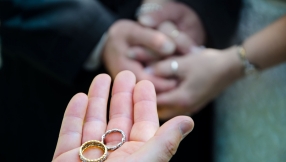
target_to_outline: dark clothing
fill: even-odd
[[[2,45],[2,53],[3,63],[0,72],[0,103],[2,112],[1,119],[2,127],[1,136],[5,141],[1,148],[1,161],[5,162],[10,160],[17,159],[25,161],[51,161],[55,149],[63,115],[66,107],[69,101],[73,95],[79,92],[87,92],[89,86],[94,76],[105,71],[101,66],[97,71],[89,72],[83,70],[83,65],[100,39],[103,33],[107,31],[111,24],[117,19],[122,17],[133,18],[136,8],[140,4],[140,0],[127,0],[104,2],[89,0],[13,0],[11,1],[1,1],[0,8]],[[110,8],[104,5],[110,5]]]
[[[114,1],[110,0],[101,1],[91,0],[51,0],[47,1],[43,0],[2,0],[0,3],[1,34],[2,40],[2,67],[0,70],[0,98],[2,131],[1,136],[5,143],[1,147],[1,161],[28,160],[34,161],[38,160],[43,161],[51,161],[55,148],[63,114],[70,98],[75,94],[79,92],[87,92],[89,86],[94,76],[105,71],[103,66],[92,72],[83,71],[83,64],[87,59],[93,49],[100,39],[103,33],[105,33],[115,20],[123,18],[134,19],[135,11],[140,4],[140,0],[118,0]],[[224,21],[233,23],[238,17],[231,15]],[[205,0],[205,6],[208,6],[208,1]],[[210,30],[208,35],[212,36],[212,31]],[[218,28],[222,32],[226,29]],[[229,8],[225,8],[227,14]],[[214,25],[206,23],[204,25]],[[205,29],[211,29],[209,26]],[[227,36],[231,34],[227,32]],[[199,7],[192,7],[196,9]]]
[[[221,49],[226,48],[229,44],[230,39],[232,35],[236,28],[237,22],[239,18],[239,15],[242,3],[241,4],[241,0],[197,0],[199,1],[193,0],[180,0],[184,3],[190,6],[194,9],[201,19],[207,33],[207,46]]]

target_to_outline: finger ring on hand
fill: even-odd
[[[112,151],[117,149],[118,148],[123,145],[123,144],[126,140],[126,137],[123,131],[119,129],[110,129],[112,130],[108,130],[104,135],[103,133],[102,139],[102,143],[104,143],[104,140],[107,135],[113,132],[120,132],[122,136],[121,142],[116,145],[111,147],[107,147],[108,150],[112,150]]]
[[[179,66],[177,61],[173,60],[171,63],[171,68],[174,74],[175,73],[176,73],[178,69],[178,65]]]
[[[112,129],[110,130],[109,130],[105,133],[104,133],[102,137],[102,141],[101,142],[96,140],[92,140],[88,141],[81,145],[79,152],[80,160],[81,158],[82,162],[102,162],[106,160],[107,158],[107,151],[112,150],[112,151],[117,149],[118,148],[123,145],[123,144],[126,140],[126,137],[123,131],[119,129]],[[122,138],[120,143],[114,146],[110,147],[109,147],[104,144],[104,140],[106,136],[113,132],[120,132],[122,134]],[[96,147],[100,148],[104,152],[102,156],[96,159],[89,159],[83,156],[83,152],[90,147]]]
[[[160,4],[156,3],[145,3],[141,5],[137,10],[135,16],[138,17],[141,15],[152,12],[157,11],[162,9],[162,6]]]
[[[172,38],[177,38],[180,34],[181,33],[177,30],[176,29],[172,30],[172,32],[170,34]]]
[[[80,147],[80,149],[79,154],[80,158],[82,161],[83,162],[102,162],[106,160],[107,156],[107,150],[108,150],[106,146],[101,142],[96,140],[91,140],[86,142]],[[83,152],[88,148],[90,147],[97,147],[103,150],[103,152],[104,152],[102,156],[96,159],[89,159],[83,156]]]

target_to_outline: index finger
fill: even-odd
[[[146,28],[138,25],[134,25],[133,31],[129,33],[128,38],[130,43],[133,43],[130,45],[141,45],[150,49],[154,51],[158,54],[162,56],[170,55],[174,53],[176,48],[175,43],[169,37],[164,34],[160,32],[150,28]]]
[[[79,93],[74,96],[70,101],[65,112],[61,127],[58,141],[56,149],[54,155],[53,159],[54,159],[61,155],[61,154],[76,148],[80,146],[81,145],[82,133],[82,128],[88,102],[87,96],[85,94]]]
[[[129,70],[130,70],[135,74],[137,82],[141,80],[148,80],[152,82],[155,86],[156,87],[156,91],[159,92],[167,91],[174,88],[175,87],[177,83],[175,80],[171,79],[167,79],[163,78],[150,74],[150,72],[148,72],[148,69],[143,69],[143,67],[138,61],[134,60],[126,59],[126,61],[124,65],[125,66],[124,69]]]

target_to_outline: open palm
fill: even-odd
[[[127,71],[123,71],[116,76],[113,86],[110,106],[109,119],[108,124],[106,119],[107,109],[107,104],[111,80],[108,75],[102,74],[95,77],[90,87],[88,95],[81,93],[77,94],[73,97],[68,105],[64,116],[56,150],[52,161],[57,162],[61,161],[78,162],[80,161],[78,153],[82,143],[91,140],[101,140],[101,136],[108,130],[113,129],[121,129],[126,134],[126,142],[121,147],[114,151],[110,151],[106,161],[168,161],[175,153],[180,142],[193,128],[193,123],[192,119],[186,116],[179,116],[167,122],[160,128],[159,124],[156,106],[156,96],[154,87],[150,81],[141,81],[136,84],[136,79],[133,73]],[[108,145],[114,145],[121,141],[122,136],[118,133],[112,133],[107,136],[105,142]],[[100,150],[93,149],[86,151],[84,156],[93,159],[102,156]]]

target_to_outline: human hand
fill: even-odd
[[[178,57],[173,57],[169,59],[161,61],[149,67],[149,70],[155,75],[161,77],[176,77],[180,82],[177,88],[157,95],[158,110],[159,118],[165,120],[178,115],[190,115],[198,111],[206,104],[220,93],[226,87],[237,79],[242,76],[242,66],[238,56],[237,55],[237,49],[235,47],[225,50],[206,49],[197,54],[190,54]],[[178,68],[175,73],[171,68],[171,64],[174,60],[179,64]]]
[[[150,80],[155,86],[157,92],[164,91],[174,88],[176,84],[176,80],[160,78],[149,74],[144,71],[144,64],[137,60],[128,58],[128,54],[130,48],[136,46],[142,46],[155,51],[158,56],[164,57],[168,56],[174,52],[175,46],[171,39],[159,32],[152,29],[143,27],[135,22],[126,20],[122,20],[117,22],[112,26],[108,32],[108,39],[103,50],[102,58],[105,65],[113,79],[117,74],[117,73],[123,70],[131,70],[135,74],[138,81],[145,79]]]
[[[157,31],[158,31],[164,34],[171,39],[176,43],[176,50],[171,56],[188,54],[186,53],[192,52],[192,49],[197,48],[198,48],[196,44],[195,46],[194,43],[192,39],[188,37],[188,35],[182,32],[178,31],[174,23],[173,23],[169,21],[165,21],[167,22],[163,22],[158,26]],[[143,47],[135,46],[130,48],[128,52],[132,54],[130,58],[141,62],[147,65],[166,58],[167,57],[158,57],[161,56],[157,54],[153,51]]]
[[[162,7],[162,9],[141,15],[140,14],[138,19],[141,24],[145,26],[160,29],[164,28],[163,33],[173,38],[178,47],[177,47],[180,52],[184,53],[188,53],[189,49],[192,45],[199,46],[203,44],[206,40],[206,34],[201,21],[197,14],[189,7],[181,3],[177,2],[166,2]]]
[[[67,107],[63,120],[59,136],[57,147],[53,158],[53,162],[67,161],[72,162],[77,162],[81,161],[78,154],[81,144],[90,140],[100,140],[102,135],[108,130],[116,128],[124,131],[126,135],[126,142],[118,149],[109,153],[106,161],[126,162],[143,161],[162,162],[169,161],[176,151],[180,142],[193,128],[193,122],[191,118],[184,116],[177,117],[165,123],[163,126],[159,127],[156,105],[156,96],[154,88],[151,82],[145,80],[135,84],[136,80],[135,76],[130,71],[122,71],[116,77],[113,86],[110,107],[109,122],[106,121],[107,105],[111,80],[108,75],[102,74],[95,77],[90,87],[88,96],[82,93],[76,94],[71,100]],[[107,136],[105,142],[108,144],[114,144],[121,140],[121,134],[114,133]],[[86,150],[84,156],[88,158],[97,158],[103,154],[96,148]]]

